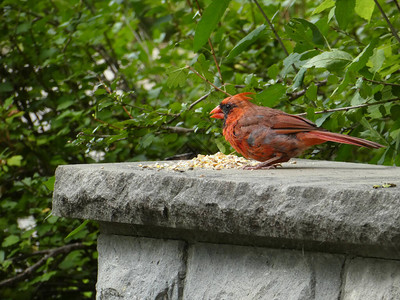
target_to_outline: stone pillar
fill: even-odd
[[[297,160],[297,164],[284,164],[283,168],[257,171],[239,170],[211,170],[197,169],[180,172],[169,170],[143,169],[136,163],[102,164],[61,166],[57,169],[53,205],[53,214],[64,217],[95,220],[99,222],[101,233],[98,240],[99,264],[97,299],[320,299],[400,299],[400,168],[335,162]],[[388,188],[373,188],[384,183],[393,183],[398,186]]]

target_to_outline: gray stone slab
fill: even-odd
[[[317,161],[297,160],[297,164],[283,164],[283,168],[271,170],[194,170],[183,172],[141,169],[136,163],[78,165],[60,166],[57,170],[52,212],[59,216],[97,220],[109,225],[110,232],[137,235],[174,238],[189,240],[303,249],[307,250],[349,253],[366,256],[399,258],[400,238],[400,168],[359,164]],[[373,185],[386,182],[395,183],[398,187],[383,189],[373,189]]]
[[[188,267],[184,291],[184,299],[240,299],[244,300],[263,299],[317,300],[339,299],[341,281],[340,277],[344,259],[342,255],[336,255],[317,253],[303,253],[299,251],[283,250],[237,246],[206,244],[200,243],[190,247],[188,257]]]
[[[120,300],[165,299],[180,299],[183,291],[183,279],[185,275],[185,250],[183,242],[167,240],[160,240],[127,236],[121,236],[101,234],[98,240],[99,259],[98,280],[96,287],[98,300],[112,300],[116,299]]]
[[[395,261],[378,259],[360,258],[356,258],[347,263],[344,290],[342,297],[343,300],[357,300],[361,299],[366,300],[393,300],[400,299],[400,261]]]

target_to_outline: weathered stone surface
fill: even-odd
[[[237,244],[295,248],[308,250],[347,253],[368,256],[399,258],[400,238],[400,168],[346,163],[297,160],[297,164],[285,164],[283,169],[257,171],[237,170],[194,170],[181,173],[168,170],[145,170],[132,163],[60,166],[57,170],[52,213],[59,216],[112,222],[116,232],[121,231],[125,234],[151,236]],[[395,183],[398,187],[383,189],[372,189],[373,184]]]
[[[237,246],[208,244],[200,243],[189,247],[188,266],[183,299],[241,299],[245,300],[262,299],[320,300],[329,299],[339,299],[341,282],[340,275],[345,256],[317,253],[303,253],[299,251],[268,249],[264,248]]]
[[[112,300],[116,299],[120,300],[165,299],[180,299],[183,291],[183,285],[182,281],[185,275],[185,248],[183,242],[167,240],[160,240],[145,238],[140,238],[129,236],[121,236],[101,234],[98,240],[99,262],[97,289],[97,300]]]
[[[342,300],[356,300],[360,299],[367,300],[374,300],[378,299],[383,300],[400,299],[400,261],[395,261],[378,259],[362,258],[356,258],[348,262],[348,268],[346,266],[344,290]]]

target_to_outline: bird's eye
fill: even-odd
[[[227,110],[228,108],[228,111],[231,107],[231,105],[230,104],[226,104],[225,106]]]

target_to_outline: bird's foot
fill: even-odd
[[[282,164],[279,163],[275,164],[267,164],[262,163],[255,165],[256,166],[250,165],[244,166],[243,169],[248,170],[261,170],[259,169],[265,170],[270,169],[274,169],[278,167],[282,167]]]

